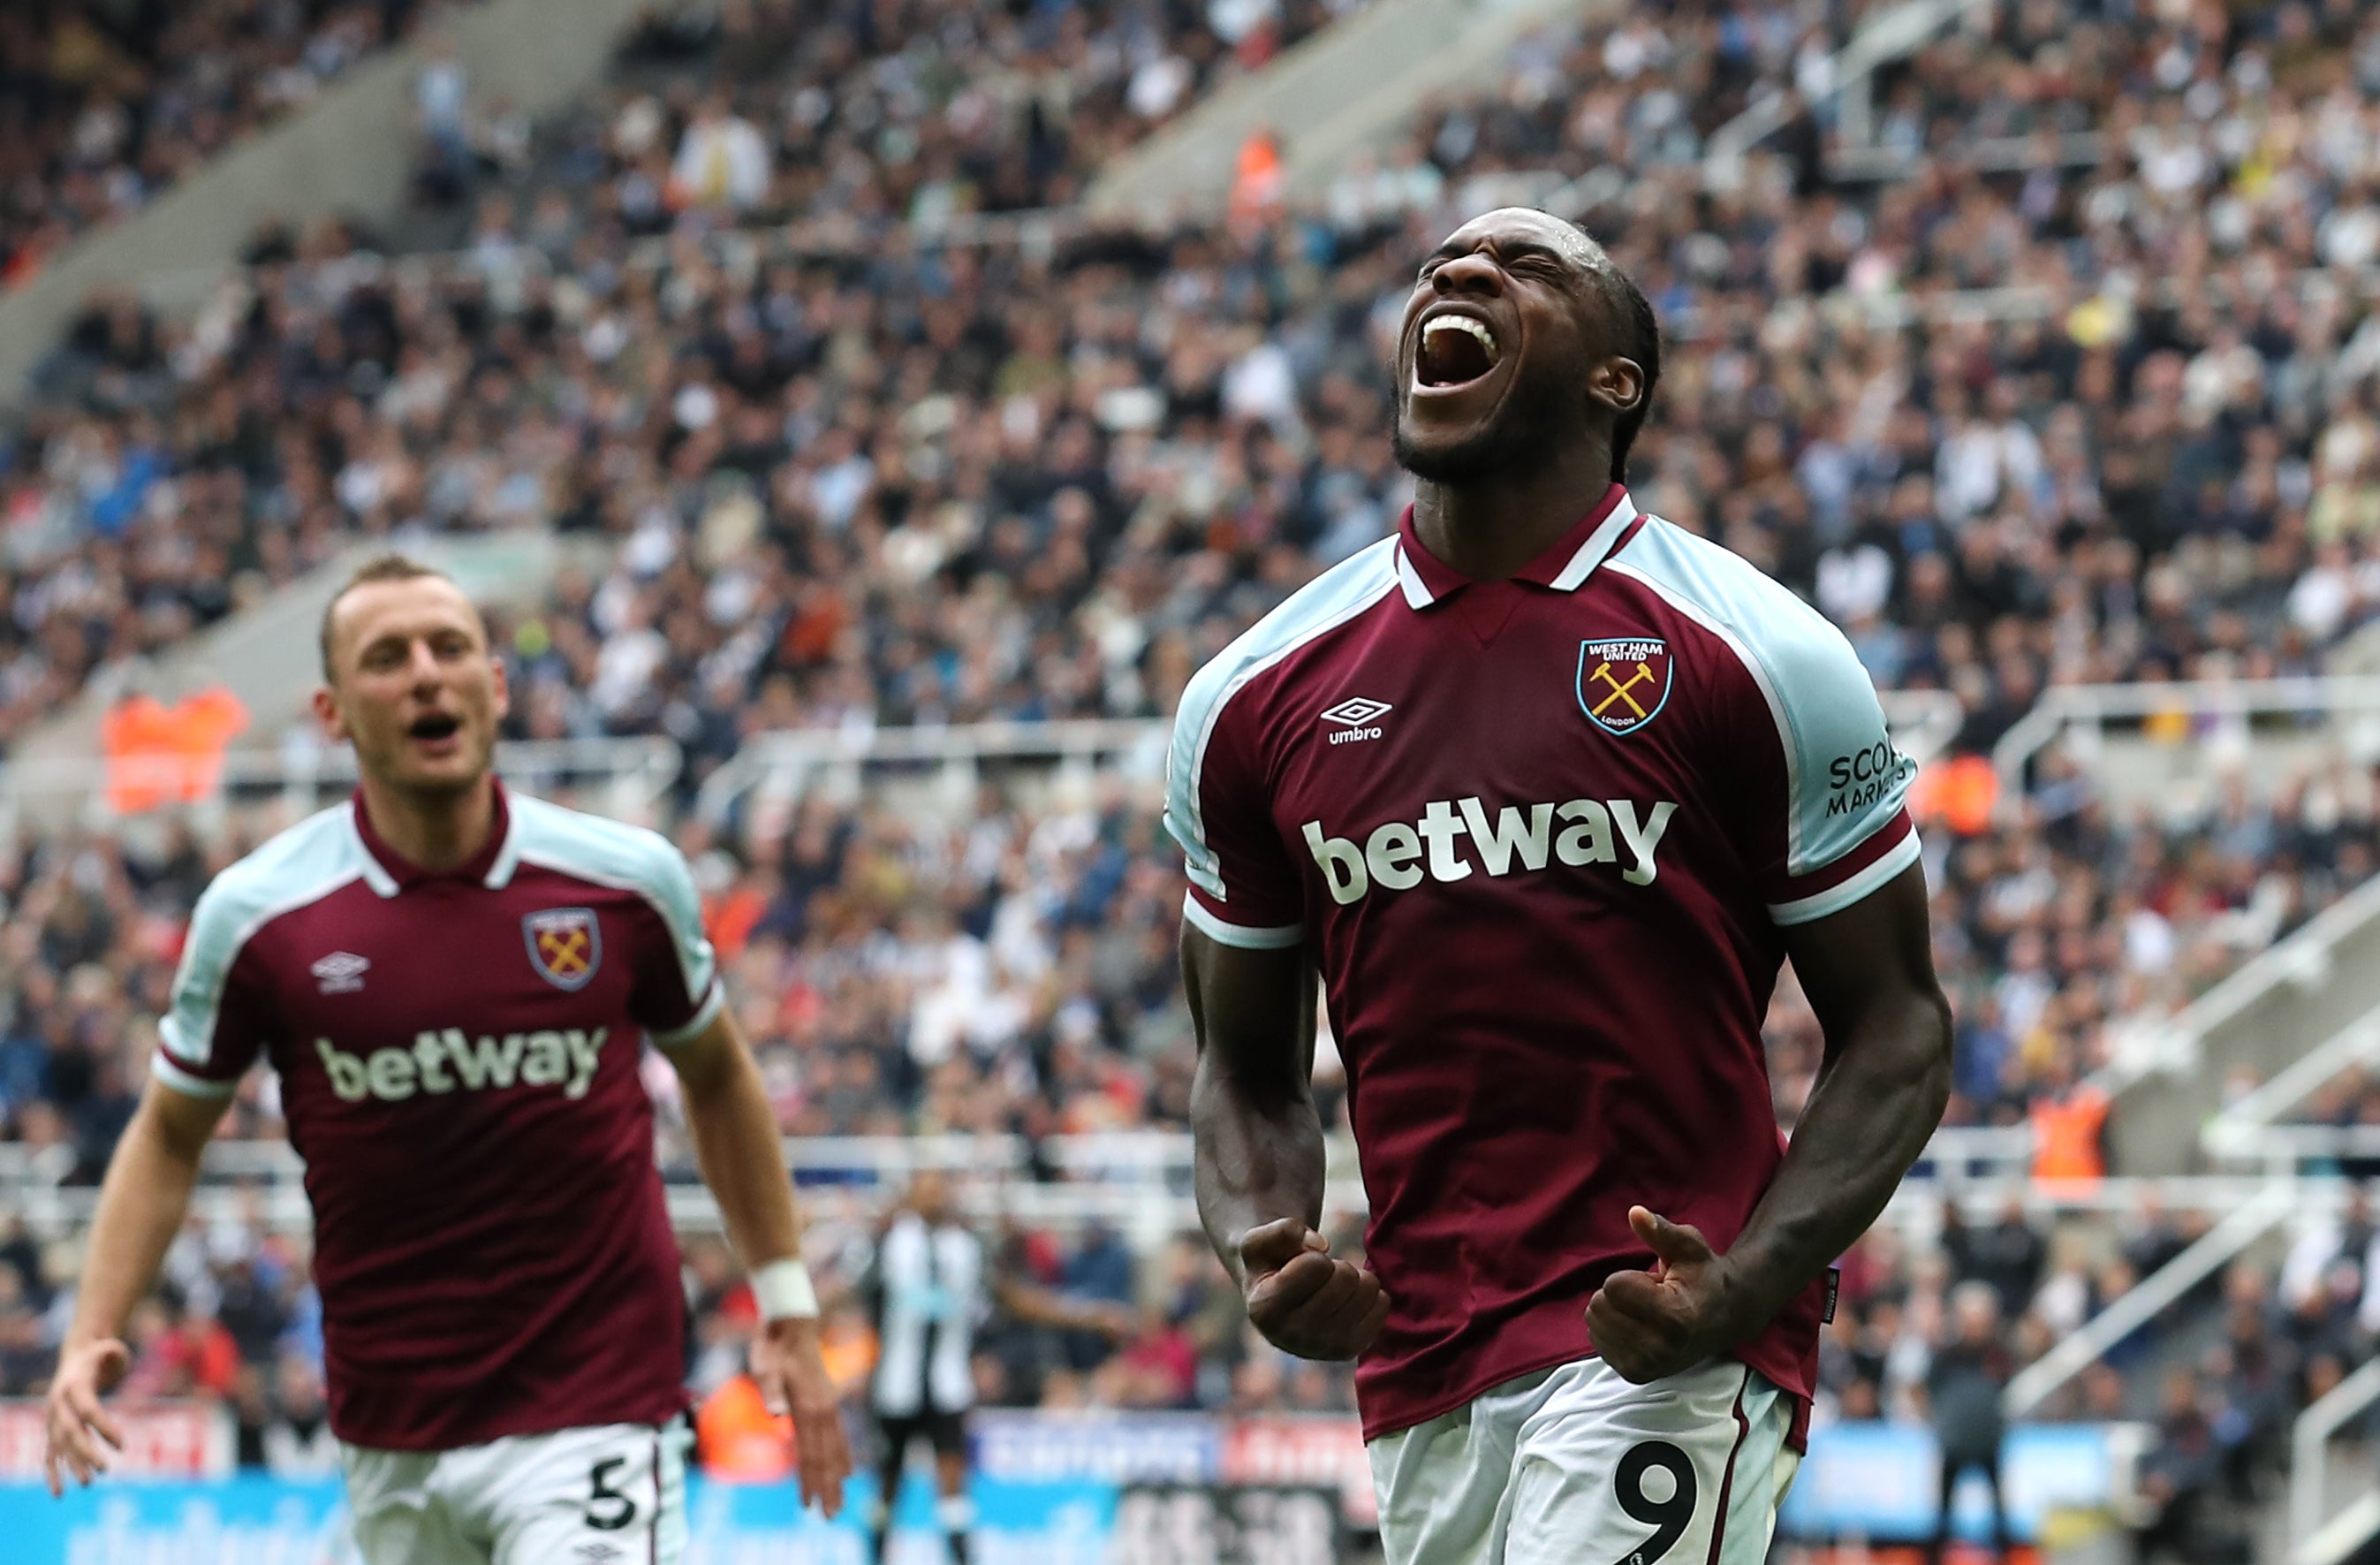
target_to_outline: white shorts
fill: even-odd
[[[1741,1363],[1719,1359],[1665,1380],[1633,1386],[1599,1359],[1585,1359],[1522,1376],[1494,1388],[1456,1411],[1368,1444],[1387,1565],[1757,1565],[1767,1555],[1779,1506],[1800,1459],[1786,1444],[1793,1411],[1792,1399]]]
[[[415,1452],[343,1446],[343,1461],[357,1546],[367,1565],[679,1565],[686,1547],[685,1460],[693,1437],[681,1418],[666,1425],[615,1424],[512,1437],[441,1452]]]

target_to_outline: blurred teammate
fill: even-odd
[[[1802,1438],[1828,1263],[1868,1226],[1927,1138],[1947,1098],[1949,1031],[1931,964],[1918,842],[1901,801],[1909,776],[1852,649],[1827,621],[1737,556],[1637,510],[1621,481],[1658,373],[1658,329],[1644,296],[1577,227],[1537,212],[1506,209],[1465,224],[1424,263],[1405,311],[1395,364],[1396,451],[1420,485],[1401,530],[1298,592],[1195,677],[1181,703],[1171,757],[1167,822],[1188,858],[1183,965],[1202,1052],[1194,1094],[1200,1211],[1257,1326],[1289,1352],[1358,1360],[1356,1378],[1390,1565],[1761,1559]],[[1366,1269],[1330,1253],[1319,1234],[1324,1143],[1308,1086],[1319,964],[1370,1204]],[[1760,1026],[1781,961],[1790,957],[1826,1033],[1826,1059],[1788,1152],[1774,1119]]]
[[[656,835],[506,793],[490,767],[507,689],[479,615],[451,581],[399,558],[362,569],[325,609],[316,711],[333,737],[354,743],[363,780],[355,799],[284,832],[216,878],[197,906],[147,1093],[111,1159],[48,1409],[46,1465],[53,1492],[104,1469],[117,1431],[99,1400],[126,1367],[121,1323],[148,1290],[187,1208],[204,1147],[244,1072],[269,1058],[313,1210],[330,1407],[362,1553],[370,1565],[679,1559],[686,1546],[680,1264],[652,1155],[652,1111],[638,1066],[648,1035],[675,1068],[698,1159],[762,1305],[752,1370],[768,1399],[795,1420],[802,1493],[833,1513],[851,1461],[818,1346],[816,1301],[798,1256],[800,1223],[757,1072],[724,1002],[687,865]]]

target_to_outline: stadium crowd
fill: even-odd
[[[1184,1127],[1192,1056],[1172,956],[1181,873],[1143,800],[1111,780],[1027,810],[988,789],[959,825],[941,826],[873,789],[858,807],[814,794],[771,839],[681,827],[734,994],[783,1129],[792,1135],[1012,1133],[1037,1149],[1017,1178],[1063,1180],[1044,1152],[1050,1135]],[[1936,834],[1937,953],[1960,1014],[1956,1123],[2012,1124],[2100,1060],[2107,1017],[2170,997],[2356,879],[2373,850],[2371,814],[2307,802],[2312,788],[2269,810],[2234,798],[2192,831],[2115,820],[2088,801],[2058,818],[1961,839]],[[159,839],[51,838],[9,863],[0,950],[11,1008],[0,1033],[0,1096],[13,1142],[71,1186],[92,1183],[139,1089],[186,908],[238,845],[175,833]],[[983,1379],[988,1399],[1037,1404],[1214,1405],[1273,1395],[1303,1407],[1344,1406],[1344,1378],[1257,1351],[1234,1325],[1221,1275],[1190,1241],[1135,1258],[1112,1232],[1013,1234],[1008,1261],[1044,1287],[1130,1307],[1136,1324],[1109,1341],[1019,1326],[991,1334]],[[2155,1263],[2143,1253],[2103,1261],[2036,1235],[2020,1214],[1929,1257],[1880,1235],[1850,1265],[1839,1347],[1876,1330],[1898,1341],[1900,1382],[1836,1367],[1830,1388],[1841,1413],[1900,1406],[1948,1287],[1978,1278],[2000,1288],[2020,1363],[2064,1334]],[[194,1227],[176,1264],[177,1308],[144,1315],[163,1360],[252,1412],[311,1394],[312,1381],[282,1361],[311,1339],[301,1253],[253,1219]],[[0,1375],[39,1375],[65,1261],[20,1241],[0,1250],[21,1271],[0,1338],[21,1345]],[[1789,982],[1769,1025],[1781,1116],[1790,1124],[1817,1060],[1815,1026]],[[742,1316],[722,1256],[691,1257],[705,1308],[697,1331],[715,1374]],[[833,1188],[819,1192],[828,1251],[859,1253],[876,1208]],[[235,1140],[279,1136],[269,1074],[244,1087],[225,1131]],[[1343,1130],[1343,1093],[1326,1048],[1319,1098],[1329,1122]],[[657,1068],[648,1077],[670,1119],[673,1079]],[[683,1174],[686,1148],[670,1131],[662,1155]],[[1908,1315],[1912,1290],[1938,1299],[1933,1313]],[[246,1301],[225,1311],[210,1290]]]
[[[599,234],[606,246],[681,227],[828,221],[859,232],[892,219],[932,227],[969,214],[1061,207],[1077,200],[1100,165],[1231,79],[1365,4],[1365,0],[1225,0],[1213,4],[1066,0],[1062,4],[953,6],[924,0],[832,6],[810,0],[742,0],[717,7],[659,12],[625,42],[613,82],[540,131],[534,184],[546,215]],[[433,194],[457,201],[503,172],[503,160],[471,159],[459,173],[431,179]],[[503,215],[511,203],[500,194],[488,212]],[[446,149],[432,149],[433,167],[448,164]]]
[[[0,289],[19,284],[81,233],[139,208],[255,128],[308,102],[357,63],[418,25],[434,7],[425,0],[237,0],[202,6],[154,0],[97,5],[75,0],[23,0],[0,11]]]
[[[2242,1258],[2209,1277],[2037,1405],[2031,1418],[2142,1421],[2150,1427],[2124,1521],[2143,1559],[2177,1559],[2188,1565],[2242,1565],[2255,1558],[2255,1509],[2280,1492],[2293,1417],[2373,1355],[2380,1327],[2380,1262],[2369,1189],[2357,1188],[2341,1212],[2302,1220],[2280,1265]],[[1822,1345],[1820,1416],[1931,1422],[1946,1450],[1993,1450],[2006,1429],[1999,1399],[2015,1375],[2139,1280],[2172,1261],[2212,1227],[2207,1214],[2172,1211],[2150,1195],[2115,1221],[2044,1222],[2014,1196],[1986,1220],[1964,1220],[1951,1203],[1937,1243],[1913,1244],[1898,1229],[1877,1228],[1842,1263],[1840,1304]]]
[[[1347,173],[1320,207],[1240,226],[943,242],[888,223],[1061,202],[1098,159],[1218,77],[1227,39],[1196,16],[1152,35],[1123,6],[983,16],[998,81],[948,74],[966,37],[913,30],[794,48],[780,7],[727,8],[716,37],[649,33],[613,94],[479,199],[458,259],[389,264],[334,225],[239,279],[187,325],[103,301],[76,332],[0,476],[0,744],[105,665],[165,645],[358,536],[552,524],[617,544],[616,563],[495,624],[515,677],[518,737],[666,732],[688,752],[690,789],[757,729],[1164,714],[1196,665],[1311,573],[1381,535],[1403,502],[1378,384],[1405,279],[1451,212],[1616,167],[1631,180],[1587,220],[1644,281],[1676,340],[1633,481],[1650,508],[1723,540],[1809,595],[1846,628],[1880,686],[1957,695],[1964,750],[1987,748],[2050,682],[2262,675],[2313,668],[2380,607],[2380,328],[2360,297],[2380,241],[2380,17],[2303,3],[2226,9],[2015,5],[1890,71],[1875,97],[1885,181],[1828,173],[1844,128],[1803,112],[1739,190],[1707,189],[1699,164],[1714,104],[1818,78],[1810,35],[1767,13],[1657,10],[1524,44],[1494,95],[1432,105],[1400,149]],[[1191,1065],[1172,957],[1182,879],[1146,797],[1117,782],[1027,806],[988,793],[961,826],[863,798],[680,828],[783,1127],[795,1134],[1178,1128]],[[2115,810],[2050,763],[2010,823],[1928,832],[1938,959],[1960,1016],[1956,1124],[2007,1124],[2072,1104],[2120,1018],[2174,1005],[2373,873],[2379,850],[2371,776],[2341,764],[2256,798],[2234,789],[2153,816]],[[88,1182],[130,1107],[188,903],[236,839],[27,842],[0,869],[0,1106],[10,1140]],[[988,1396],[1024,1402],[1344,1407],[1344,1378],[1253,1349],[1218,1272],[1190,1240],[1142,1257],[1097,1231],[1009,1235],[1012,1262],[1048,1286],[1140,1310],[1119,1341],[996,1328],[981,1375]],[[2112,1255],[2013,1213],[1923,1255],[1881,1232],[1852,1257],[1827,1363],[1831,1411],[1915,1410],[1965,1284],[1988,1290],[2012,1368],[2188,1242],[2189,1223],[2146,1209]],[[2353,1223],[2311,1271],[2235,1272],[2204,1303],[2216,1338],[2193,1353],[2177,1321],[2080,1383],[2065,1412],[2132,1406],[2121,1372],[2161,1346],[2164,1481],[2187,1493],[2370,1347]],[[203,1386],[240,1406],[257,1454],[306,1449],[318,1423],[302,1253],[251,1222],[190,1233],[140,1343],[147,1384]],[[0,1245],[0,1390],[42,1373],[62,1273],[21,1235]],[[1789,984],[1769,1020],[1781,1115],[1790,1122],[1817,1063],[1815,1023]],[[698,1362],[715,1384],[742,1304],[720,1256],[696,1245]],[[864,241],[739,242],[721,205],[757,219],[846,213]],[[247,1088],[226,1133],[275,1134],[269,1082]],[[824,1202],[845,1241],[870,1215]]]
[[[1917,127],[1900,178],[1704,190],[1674,54],[1753,47],[1728,26],[1655,28],[1647,17],[1521,49],[1500,96],[1438,108],[1379,169],[1353,171],[1323,210],[1246,227],[942,243],[880,223],[859,242],[746,246],[689,231],[638,251],[612,211],[576,211],[550,169],[492,197],[459,259],[417,272],[381,264],[335,225],[238,281],[195,324],[155,323],[122,302],[94,308],[53,369],[60,395],[19,435],[2,483],[14,602],[0,733],[14,731],[102,666],[169,642],[358,533],[552,523],[625,544],[613,578],[567,589],[555,608],[612,638],[559,654],[552,721],[577,731],[643,731],[666,721],[715,747],[761,707],[776,721],[1153,713],[1219,639],[1318,568],[1379,533],[1402,502],[1377,385],[1404,278],[1450,210],[1607,166],[1633,178],[1589,220],[1645,280],[1679,346],[1634,474],[1645,499],[1758,560],[1834,614],[1885,686],[1949,688],[1973,710],[1967,743],[1985,745],[2049,682],[2302,670],[2368,619],[2379,587],[2380,437],[2371,391],[2380,336],[2359,306],[2356,235],[2373,224],[2370,116],[2355,86],[2380,58],[2372,20],[2328,11],[2302,40],[2286,6],[2214,34],[2125,12],[2045,38],[2039,7],[2016,7],[1990,48],[1970,39],[1922,55],[1885,100]],[[1987,146],[2056,80],[2096,161],[1997,174],[1957,149]],[[2146,127],[2125,87],[2160,81],[2194,61]],[[2176,222],[2175,161],[2220,221]]]

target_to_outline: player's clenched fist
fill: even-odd
[[[1657,1257],[1651,1270],[1613,1273],[1591,1298],[1585,1314],[1595,1351],[1627,1381],[1642,1384],[1678,1374],[1734,1345],[1746,1334],[1734,1322],[1724,1257],[1715,1253],[1698,1229],[1670,1222],[1640,1205],[1629,1209],[1630,1226]]]
[[[108,1449],[122,1449],[123,1436],[99,1399],[122,1377],[129,1363],[128,1350],[120,1340],[106,1339],[67,1347],[47,1395],[44,1466],[49,1490],[54,1497],[63,1494],[66,1473],[85,1486],[108,1467]]]
[[[1291,1354],[1315,1360],[1352,1360],[1369,1346],[1386,1318],[1390,1301],[1374,1274],[1347,1261],[1329,1256],[1329,1240],[1294,1219],[1280,1219],[1247,1230],[1239,1243],[1248,1318],[1269,1340]]]

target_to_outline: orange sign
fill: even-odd
[[[246,727],[249,715],[243,704],[228,691],[218,687],[196,692],[169,707],[150,695],[135,695],[117,703],[101,719],[102,746],[107,763],[105,790],[109,805],[121,814],[138,814],[173,803],[189,803],[212,796],[220,786],[224,758],[230,740]]]

